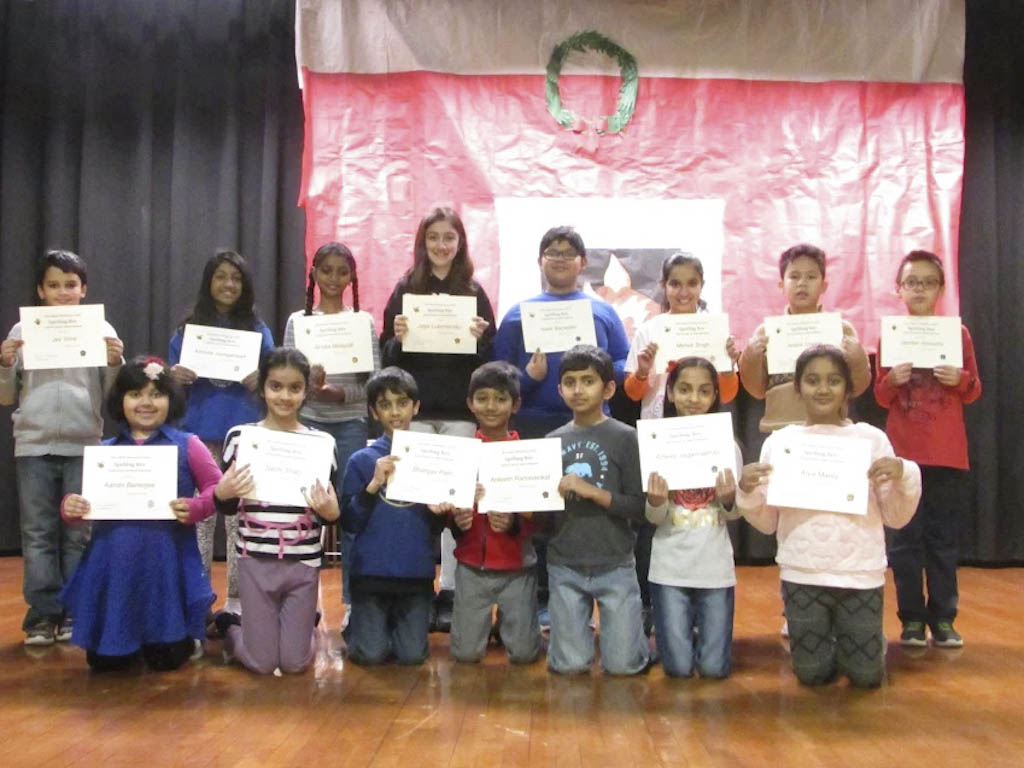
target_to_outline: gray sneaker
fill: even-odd
[[[26,635],[24,639],[24,645],[29,646],[46,646],[54,644],[55,640],[55,628],[53,623],[47,619],[42,619],[26,629]]]
[[[56,627],[55,636],[55,640],[58,642],[65,642],[70,641],[73,633],[73,619],[69,616],[65,616]]]

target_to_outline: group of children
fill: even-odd
[[[428,633],[437,620],[434,587],[438,535],[450,534],[455,566],[441,585],[452,592],[451,653],[461,663],[481,660],[493,632],[514,663],[532,663],[543,650],[542,624],[550,626],[546,664],[555,673],[588,671],[595,657],[595,602],[602,667],[611,674],[638,674],[659,658],[668,676],[721,678],[729,675],[736,579],[727,521],[742,517],[764,533],[775,533],[794,672],[803,684],[821,684],[845,673],[855,685],[873,687],[883,680],[882,588],[887,561],[882,525],[899,529],[891,551],[905,645],[957,646],[956,523],[967,460],[961,404],[978,398],[981,387],[969,334],[963,329],[964,369],[878,368],[875,395],[889,411],[886,433],[848,418],[850,400],[870,386],[870,364],[852,326],[845,324],[842,348],[818,345],[802,352],[790,377],[767,376],[765,330],[760,327],[741,354],[731,338],[727,350],[740,374],[696,357],[673,361],[663,375],[652,369],[657,350],[649,329],[640,328],[631,346],[613,309],[576,288],[587,255],[580,235],[567,226],[548,230],[537,257],[547,289],[535,301],[591,300],[599,344],[548,354],[524,349],[517,304],[495,332],[489,300],[475,281],[461,222],[450,208],[427,215],[417,233],[414,262],[390,303],[374,374],[327,375],[294,347],[293,314],[279,349],[253,309],[252,277],[239,254],[221,251],[209,261],[190,322],[265,332],[260,368],[240,383],[207,380],[180,366],[181,330],[171,342],[170,365],[154,357],[122,361],[122,345],[109,327],[107,368],[22,371],[18,325],[0,347],[0,403],[21,399],[14,418],[25,562],[26,644],[73,639],[96,669],[125,667],[140,654],[151,667],[170,670],[201,651],[204,635],[223,635],[226,654],[258,673],[302,671],[314,654],[322,526],[341,520],[347,653],[358,664],[422,664],[429,652]],[[562,444],[564,511],[503,514],[395,501],[387,496],[393,432],[417,427],[490,441],[551,436]],[[674,489],[652,472],[644,494],[635,429],[609,416],[608,404],[619,385],[648,418],[707,414],[734,397],[740,384],[766,403],[763,431],[771,431],[757,462],[722,469],[713,488]],[[80,496],[82,448],[100,440],[104,391],[108,414],[124,428],[110,443],[178,446],[178,499],[170,504],[177,521],[95,522],[85,556],[87,501]],[[865,516],[768,506],[765,493],[777,444],[785,432],[860,438],[871,443],[870,499]],[[254,479],[235,459],[240,424],[304,434],[331,433],[336,446],[333,481],[307,490],[305,506],[266,505],[250,500]],[[472,367],[461,356],[417,355],[400,350],[408,326],[396,295],[447,291],[477,296],[478,314],[469,330],[479,343]],[[334,242],[317,250],[310,273],[305,314],[359,311],[355,260],[349,248]],[[781,254],[779,275],[790,313],[818,312],[825,282],[825,253],[803,244]],[[238,523],[226,610],[210,615],[214,597],[193,526],[210,525],[217,512]],[[933,314],[945,279],[939,259],[915,250],[898,267],[897,288],[911,314]],[[85,266],[75,254],[53,250],[40,260],[37,295],[46,304],[77,303],[86,295]],[[675,254],[662,265],[663,309],[673,313],[704,312],[702,264],[688,254]],[[656,653],[645,635],[641,583],[649,581]],[[649,566],[636,566],[637,530],[653,529]],[[382,435],[367,446],[367,411]],[[352,287],[352,308],[341,298]],[[184,431],[171,426],[182,415]]]

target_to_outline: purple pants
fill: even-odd
[[[318,591],[319,569],[292,561],[262,558],[242,557],[239,561],[239,593],[242,609],[242,625],[229,627],[225,642],[226,651],[246,667],[259,674],[271,674],[277,667],[284,673],[299,673],[310,665],[314,652],[314,630]]]

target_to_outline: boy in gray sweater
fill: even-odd
[[[594,637],[589,625],[595,599],[599,607],[602,667],[610,674],[629,675],[646,670],[650,651],[642,627],[641,597],[635,571],[633,523],[643,520],[644,502],[635,429],[605,415],[603,405],[615,392],[613,363],[607,352],[595,346],[579,345],[565,353],[559,367],[559,393],[573,412],[573,421],[547,435],[561,439],[564,475],[558,488],[565,501],[565,512],[552,513],[548,558],[551,628],[548,664],[550,671],[567,674],[588,672],[594,656]]]
[[[76,566],[88,539],[89,525],[64,525],[59,512],[64,495],[81,492],[83,447],[99,444],[102,432],[101,402],[105,391],[116,376],[122,362],[123,345],[112,326],[106,323],[104,329],[107,357],[106,367],[24,370],[22,363],[22,332],[18,322],[0,345],[0,405],[19,404],[13,415],[16,466],[24,572],[23,593],[29,607],[23,623],[26,645],[46,645],[71,639],[71,618],[65,614],[59,594]],[[35,263],[38,303],[50,306],[78,305],[87,292],[87,274],[83,259],[68,250],[50,250]]]

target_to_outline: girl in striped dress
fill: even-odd
[[[214,621],[225,636],[225,653],[256,673],[267,674],[277,671],[296,674],[305,670],[313,659],[319,575],[322,556],[321,524],[339,519],[339,508],[332,477],[326,487],[318,481],[305,496],[307,503],[305,507],[260,503],[247,498],[254,491],[254,479],[248,466],[239,466],[236,459],[240,436],[240,425],[227,432],[223,456],[227,468],[222,482],[238,500],[239,530],[239,589],[244,621],[236,614],[221,612]],[[326,434],[302,425],[297,416],[309,389],[310,365],[304,354],[293,348],[275,348],[261,361],[257,391],[265,406],[267,416],[255,426],[294,433],[321,440]],[[337,471],[336,457],[332,461],[332,476]]]

